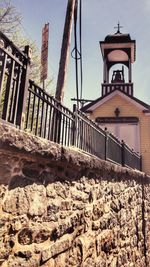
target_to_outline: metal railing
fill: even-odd
[[[74,112],[75,122],[75,127],[74,125],[75,133],[75,140],[74,145],[79,148],[87,152],[97,156],[102,159],[105,159],[105,149],[106,151],[105,142],[105,133],[97,124],[86,117],[81,111],[77,110]]]
[[[119,164],[123,165],[123,160],[122,162],[123,156],[122,144],[120,140],[119,140],[114,136],[110,133],[106,131],[106,160],[112,162],[117,162]]]
[[[81,113],[81,111],[77,111],[74,113],[75,119],[75,141],[74,145],[79,148],[109,162],[116,163],[125,167],[141,170],[142,169],[141,164],[141,156],[137,153],[132,150],[127,144],[123,141],[118,140],[116,137],[106,130],[104,130],[97,125],[99,124],[97,124],[86,117],[85,114]]]
[[[72,112],[61,104],[53,97],[48,94],[44,91],[32,81],[29,81],[29,85],[28,92],[25,125],[25,129],[40,137],[53,141],[65,146],[74,146],[84,151],[94,155],[102,159],[127,167],[135,169],[141,169],[141,157],[131,149],[124,142],[119,140],[109,132],[99,127],[98,124],[92,121],[84,114],[80,111],[76,110]]]
[[[130,149],[127,145],[128,144],[123,143],[125,142],[123,140],[122,145],[123,155],[122,166],[129,167],[135,169],[137,169],[142,170],[142,166],[140,165],[142,165],[141,156],[137,153],[132,150],[134,149]]]
[[[23,52],[16,47],[4,34],[0,32],[0,117],[4,120],[12,123],[16,125],[20,125],[25,111],[25,106],[26,102],[25,100],[26,96],[26,92],[25,88],[28,81],[28,67],[30,62],[29,53],[29,46],[26,46],[24,52]]]
[[[37,136],[56,142],[64,146],[74,146],[86,152],[94,155],[104,160],[117,163],[117,164],[131,168],[141,169],[141,157],[137,154],[124,143],[120,141],[110,133],[100,128],[97,123],[93,122],[84,114],[78,110],[71,111],[42,89],[29,79],[28,75],[30,63],[30,51],[28,46],[25,47],[25,51],[21,52],[4,34],[0,33],[0,118],[22,129],[30,132]]]
[[[25,123],[25,129],[26,129],[36,135],[55,142],[59,143],[63,145],[68,146],[72,145],[73,134],[74,116],[72,112],[67,108],[60,104],[55,98],[51,96],[33,82],[33,81],[29,80],[29,84],[27,100],[26,114]]]

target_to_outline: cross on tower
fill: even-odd
[[[124,27],[122,26],[120,26],[119,20],[117,25],[118,26],[113,28],[117,29],[117,32],[115,33],[121,33],[120,30],[120,29]]]

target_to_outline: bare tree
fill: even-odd
[[[8,35],[9,35],[17,31],[19,25],[22,19],[22,17],[21,15],[17,10],[11,3],[10,1],[6,0],[0,0],[0,27],[1,31]]]

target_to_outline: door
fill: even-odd
[[[114,135],[120,140],[124,140],[125,143],[136,152],[139,153],[140,153],[140,139],[139,128],[139,124],[137,123],[109,123],[100,125],[103,129],[104,128],[106,127],[108,131],[112,133]]]

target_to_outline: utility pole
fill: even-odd
[[[70,47],[71,37],[72,25],[75,7],[76,7],[77,0],[68,0],[68,2],[66,14],[64,29],[63,36],[61,52],[60,60],[59,65],[59,69],[57,83],[56,92],[55,96],[58,101],[63,102],[65,86],[66,79],[68,66],[69,56]]]

